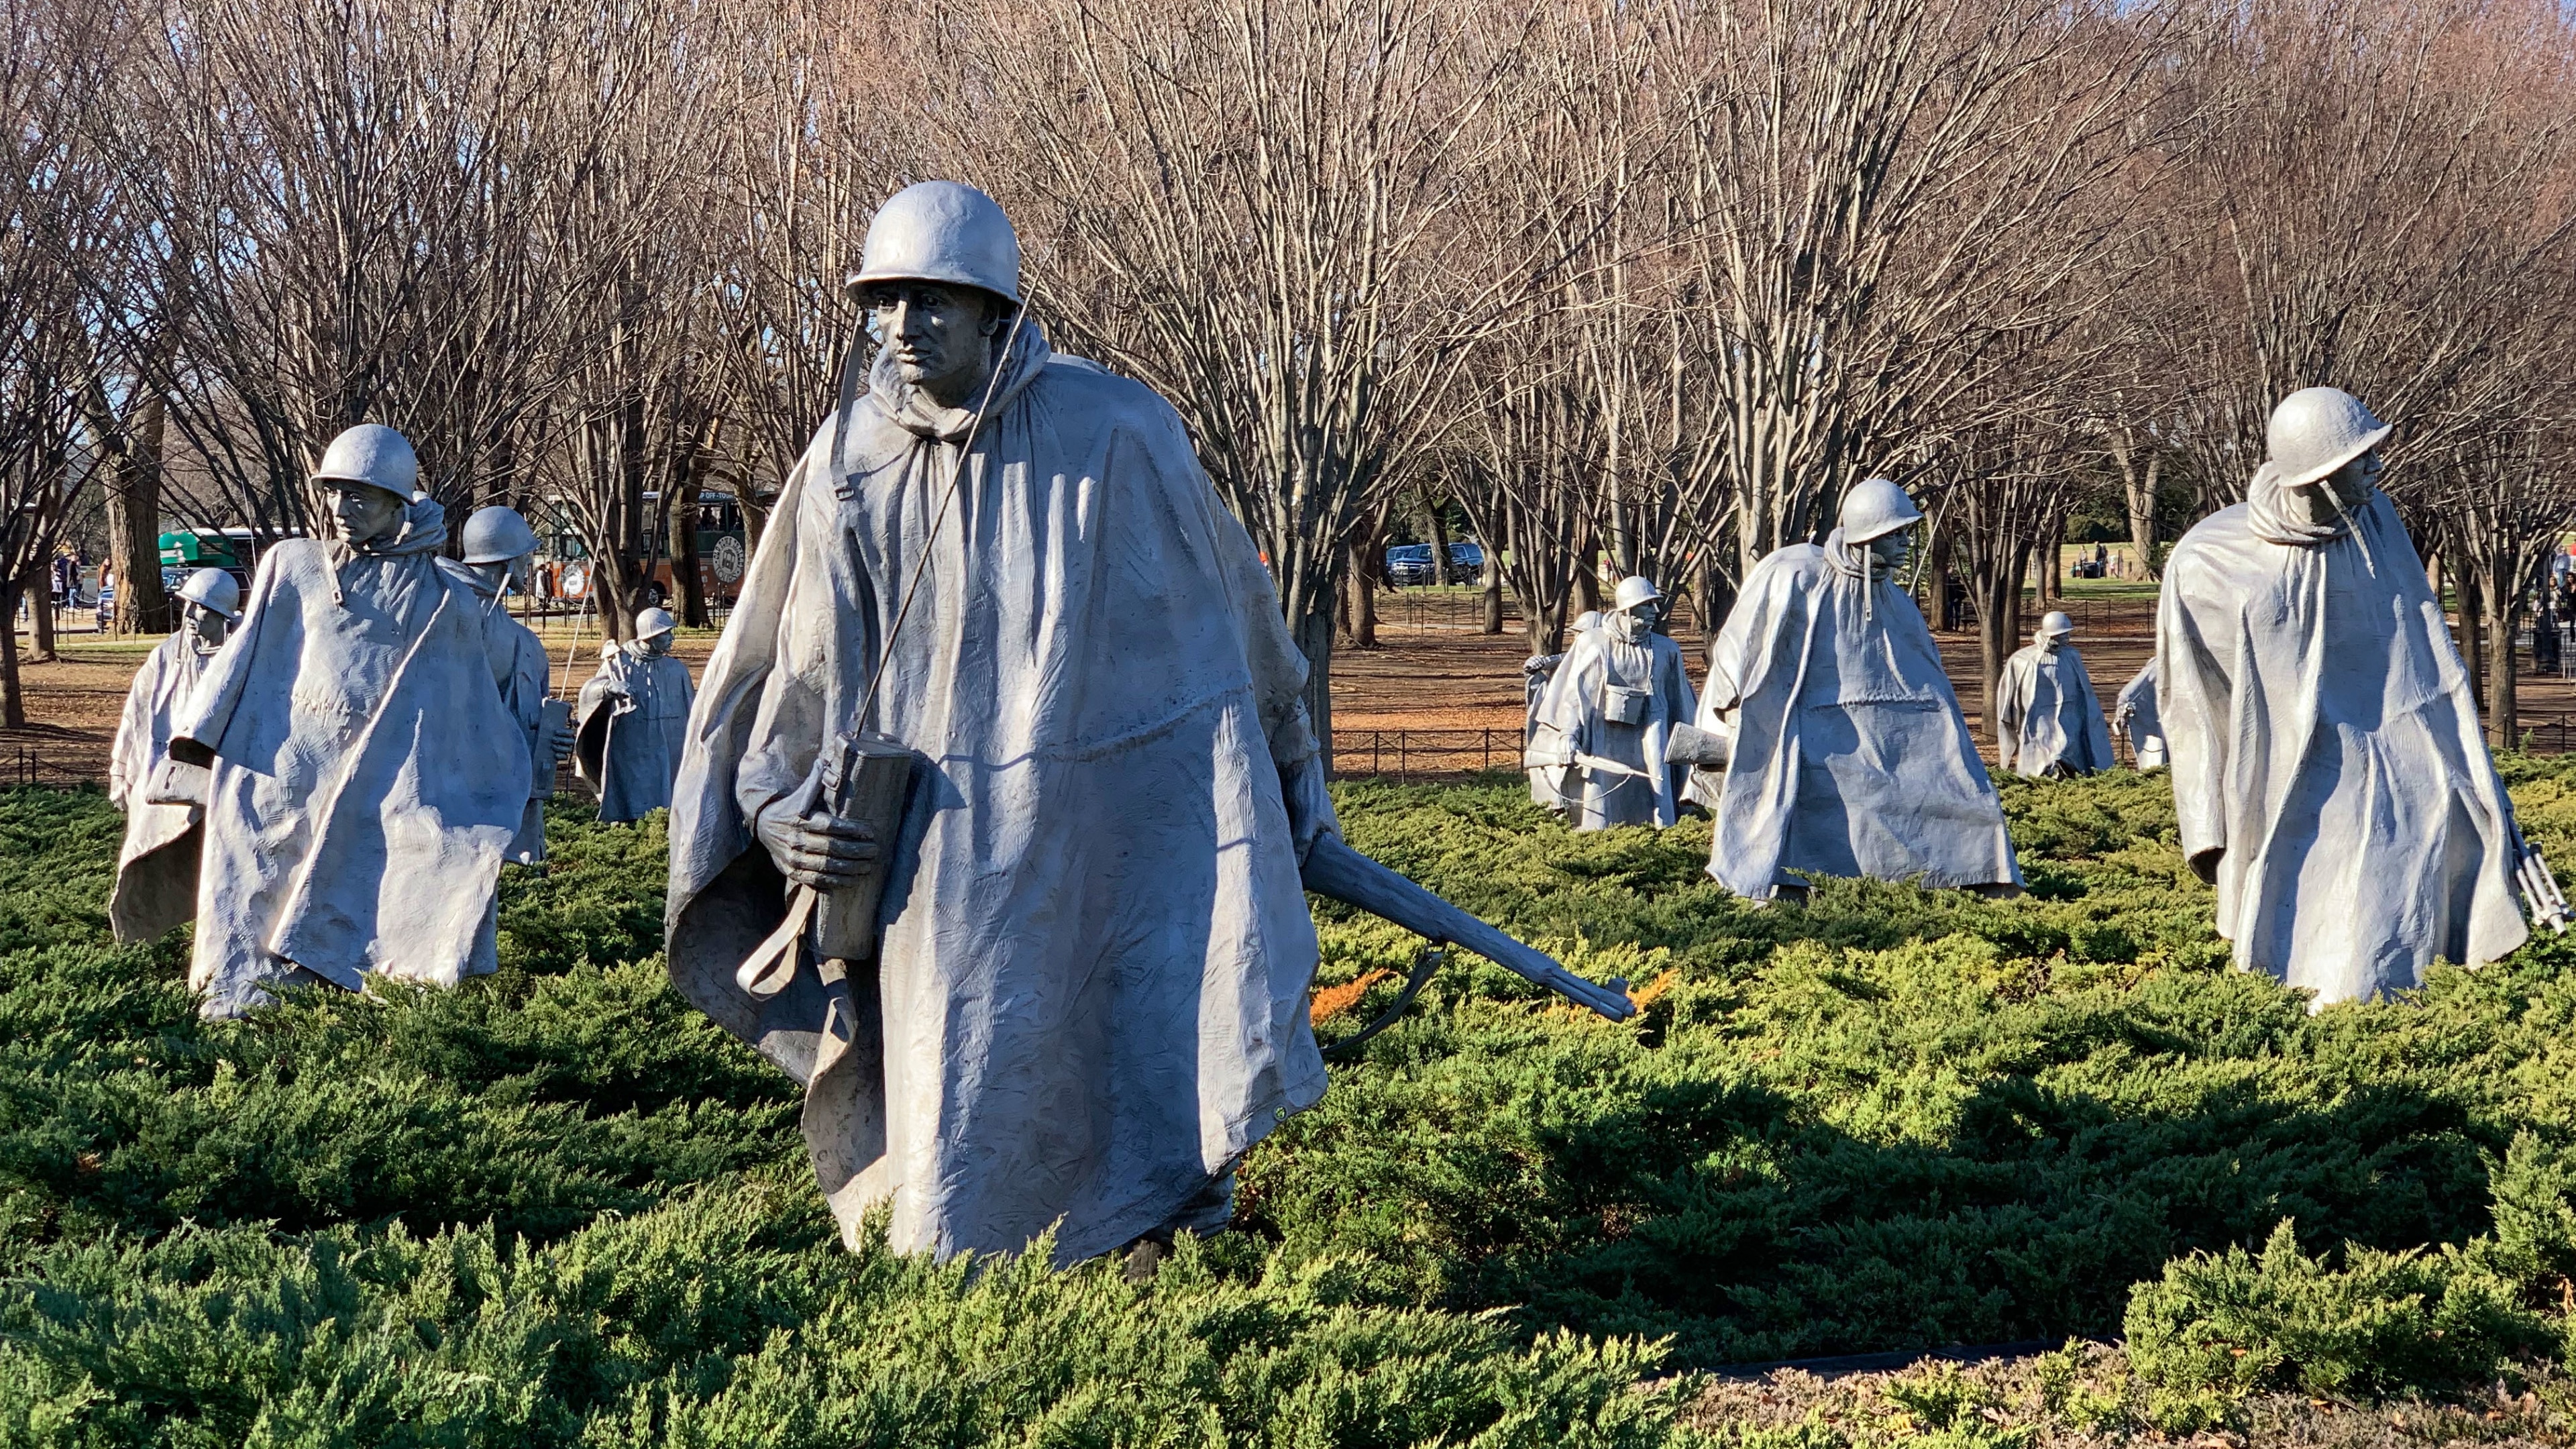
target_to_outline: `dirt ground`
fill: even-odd
[[[1338,648],[1334,657],[1334,730],[1339,769],[1352,773],[1436,773],[1505,763],[1519,748],[1524,709],[1522,665],[1529,651],[1516,615],[1498,636],[1480,633],[1479,603],[1471,591],[1425,589],[1383,596],[1377,649]],[[0,732],[0,785],[105,778],[108,753],[128,684],[155,640],[103,640],[74,615],[55,662],[23,666],[31,726]],[[2071,584],[2065,606],[2078,624],[2075,639],[2106,707],[2153,651],[2153,596],[2132,584]],[[2523,723],[2537,749],[2563,750],[2576,726],[2576,682],[2527,674],[2519,682]],[[556,659],[556,688],[569,696],[595,670],[599,635],[561,620],[540,620],[539,631]],[[1970,725],[1984,736],[1976,636],[1965,631],[1935,635]],[[1672,628],[1696,679],[1702,669],[1704,638],[1686,612]],[[717,637],[712,631],[683,631],[674,652],[700,670]]]

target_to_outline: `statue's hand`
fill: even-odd
[[[576,732],[568,721],[555,721],[542,731],[539,743],[541,751],[559,764],[573,750],[576,740]]]
[[[870,827],[861,822],[824,815],[802,816],[792,813],[789,801],[782,800],[763,810],[756,820],[755,832],[779,869],[792,881],[819,890],[837,890],[876,870],[881,851]]]

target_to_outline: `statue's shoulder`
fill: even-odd
[[[1808,584],[1831,570],[1823,547],[1813,543],[1797,543],[1780,548],[1765,556],[1747,577],[1743,592],[1749,595],[1768,587]]]
[[[1058,353],[1051,358],[1029,389],[1057,420],[1059,427],[1089,425],[1105,434],[1126,432],[1157,442],[1175,442],[1187,448],[1187,431],[1175,406],[1152,388],[1089,359]]]
[[[2271,548],[2252,529],[2250,504],[2240,502],[2211,514],[2186,531],[2167,556],[2163,577],[2168,591],[2186,591],[2190,585],[2208,575],[2233,573],[2237,565],[2257,550]]]

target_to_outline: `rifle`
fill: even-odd
[[[1317,895],[1358,907],[1437,943],[1457,944],[1610,1020],[1622,1021],[1635,1013],[1622,978],[1599,984],[1570,972],[1552,958],[1508,936],[1387,867],[1360,855],[1334,834],[1326,833],[1316,839],[1301,870],[1305,888]]]
[[[2555,933],[2565,934],[2570,924],[2568,903],[2546,861],[2514,824],[2511,828],[2516,857],[2516,881],[2535,921],[2550,926]]]

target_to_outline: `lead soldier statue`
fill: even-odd
[[[2076,626],[2062,610],[2045,614],[2032,642],[2008,658],[1997,694],[1997,730],[2002,766],[2028,777],[2064,777],[2100,772],[2114,766],[2108,723],[2085,664],[2070,641]]]
[[[673,786],[682,762],[693,692],[687,664],[669,654],[677,620],[656,606],[637,613],[631,642],[605,650],[600,669],[581,689],[579,703],[578,759],[582,771],[600,790],[599,820],[628,823],[671,803]]]

